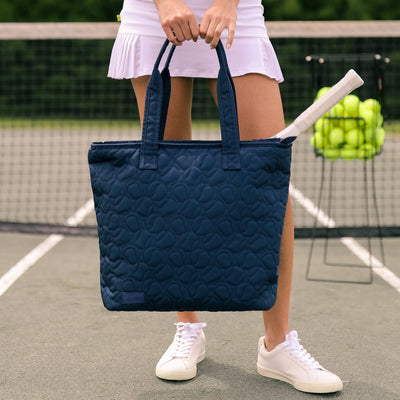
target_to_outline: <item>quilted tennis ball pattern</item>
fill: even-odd
[[[99,232],[101,283],[101,289],[104,305],[111,310],[210,310],[231,310],[266,309],[273,306],[276,294],[280,243],[286,206],[290,173],[291,145],[271,140],[267,141],[241,142],[241,170],[223,170],[220,142],[204,144],[202,151],[189,143],[180,145],[167,142],[161,145],[157,170],[142,170],[138,169],[140,142],[127,142],[123,144],[92,144],[89,154],[90,172]]]
[[[370,98],[362,101],[354,94],[348,95],[324,116],[318,120],[314,126],[314,133],[310,141],[316,154],[321,155],[330,160],[333,161],[340,157],[345,160],[350,160],[359,159],[368,160],[372,158],[381,151],[385,136],[385,132],[382,126],[383,120],[380,103],[375,99]],[[325,87],[319,90],[315,100],[322,96],[329,88]]]

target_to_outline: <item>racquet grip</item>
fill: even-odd
[[[338,82],[326,93],[309,107],[294,120],[292,124],[274,136],[283,139],[289,137],[296,137],[308,129],[320,118],[345,97],[355,89],[361,86],[364,82],[360,76],[351,68],[342,79]]]

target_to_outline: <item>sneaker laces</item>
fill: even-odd
[[[180,322],[175,324],[177,328],[173,343],[174,347],[171,353],[172,357],[181,358],[188,358],[193,344],[196,340],[199,335],[202,328],[206,326],[206,323],[184,323]]]
[[[307,351],[301,344],[300,346],[300,340],[296,331],[291,331],[286,337],[286,341],[276,347],[280,348],[284,348],[288,351],[290,351],[290,355],[293,356],[300,361],[299,362],[310,369],[319,369],[323,370],[324,369]]]

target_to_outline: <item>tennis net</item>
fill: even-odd
[[[49,23],[31,24],[0,24],[0,230],[87,235],[96,235],[87,162],[87,151],[92,141],[140,139],[140,126],[134,95],[129,81],[119,81],[106,78],[109,56],[118,27],[117,23]],[[400,194],[400,68],[400,22],[392,21],[346,22],[273,22],[266,24],[285,76],[281,89],[287,122],[292,120],[313,101],[319,87],[333,84],[349,68],[355,68],[367,84],[356,92],[362,99],[379,96],[382,104],[386,137],[381,153],[372,160],[330,161],[316,155],[310,143],[311,131],[301,136],[293,147],[292,188],[296,237],[309,237],[314,233],[315,210],[317,206],[333,219],[337,234],[398,236],[400,232],[400,212],[397,200]],[[206,82],[195,79],[193,107],[193,135],[197,140],[219,138],[218,115]],[[383,80],[377,80],[375,56],[379,54]],[[321,224],[318,235],[325,236],[327,225]],[[318,63],[306,62],[306,56],[311,56]],[[383,90],[377,90],[379,81]]]

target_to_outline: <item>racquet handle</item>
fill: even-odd
[[[320,118],[345,97],[355,89],[361,86],[364,82],[360,76],[351,68],[342,79],[338,82],[325,94],[310,106],[293,121],[293,123],[274,136],[283,139],[289,137],[296,137],[308,129]]]

